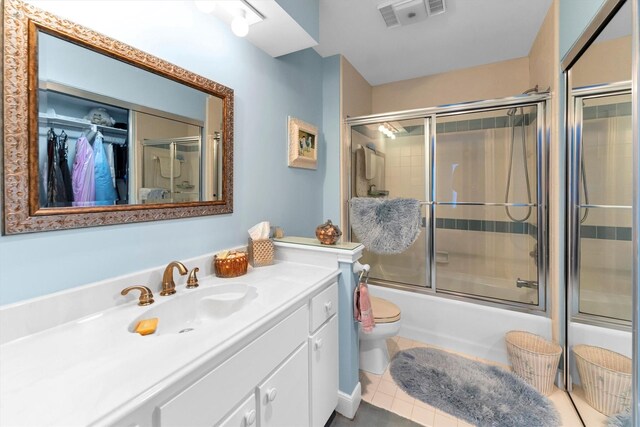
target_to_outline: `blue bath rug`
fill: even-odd
[[[398,353],[393,359],[390,366],[391,375],[395,381],[407,394],[454,416],[480,427],[556,427],[560,425],[559,415],[553,405],[548,399],[515,375],[498,367],[488,365],[432,348],[412,348]]]
[[[420,234],[422,214],[420,200],[402,198],[390,199],[366,198],[352,198],[350,202],[350,216],[352,229],[359,240],[369,251],[380,254],[395,254],[402,253],[416,241]]]

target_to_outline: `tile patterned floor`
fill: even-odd
[[[607,416],[599,412],[589,405],[585,399],[584,390],[579,386],[574,385],[573,390],[571,393],[572,398],[584,422],[587,427],[605,427],[608,420]]]
[[[471,427],[472,425],[410,396],[397,386],[387,369],[381,376],[362,371],[360,373],[363,400],[373,405],[387,410],[427,427]],[[581,427],[582,425],[567,394],[558,389],[550,397],[561,415],[562,421],[562,427]],[[389,352],[391,357],[401,350],[414,347],[428,347],[439,348],[401,337],[395,337],[387,341]],[[459,353],[451,352],[455,354],[485,363],[492,364],[508,369],[508,366]]]

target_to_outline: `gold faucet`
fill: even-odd
[[[191,288],[195,288],[199,287],[198,280],[196,273],[199,272],[199,267],[194,267],[196,268],[192,269],[188,276],[186,288],[191,289]]]
[[[121,291],[121,295],[127,295],[129,291],[134,290],[140,290],[140,293],[138,305],[142,306],[151,305],[154,301],[152,291],[148,287],[144,286],[131,286],[126,288]]]
[[[187,275],[188,271],[184,264],[178,261],[173,261],[168,264],[164,271],[162,283],[162,290],[160,294],[162,296],[172,295],[176,293],[175,288],[175,283],[173,279],[173,268],[176,267],[180,275]]]

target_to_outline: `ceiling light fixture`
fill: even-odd
[[[194,3],[198,10],[206,14],[211,14],[224,22],[230,26],[233,33],[239,37],[244,37],[248,35],[250,27],[266,19],[266,17],[247,0],[227,0],[223,1],[217,0],[194,0]]]
[[[385,135],[387,137],[392,139],[396,139],[396,133],[401,132],[391,124],[385,122],[377,127],[378,131]]]
[[[241,9],[238,15],[234,17],[231,23],[231,27],[232,31],[236,36],[240,37],[244,37],[248,34],[249,30],[249,25],[246,18],[246,11],[243,9]]]

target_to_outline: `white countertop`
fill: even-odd
[[[269,324],[338,275],[338,269],[278,261],[275,265],[253,269],[245,276],[231,279],[221,279],[209,276],[200,279],[200,288],[232,283],[243,283],[256,287],[258,295],[246,307],[224,319],[211,321],[188,333],[142,336],[128,331],[129,324],[143,312],[190,291],[181,284],[177,286],[178,294],[165,297],[155,294],[155,304],[142,308],[134,302],[119,306],[12,341],[0,346],[0,426],[86,425],[96,423],[105,424],[116,421],[189,373],[219,357],[227,357],[227,352],[241,341],[265,329]]]

